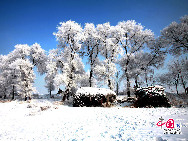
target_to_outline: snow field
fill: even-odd
[[[48,140],[52,141],[59,140],[94,140],[92,141],[100,140],[104,141],[117,140],[144,140],[142,141],[149,140],[147,141],[156,140],[163,140],[167,139],[172,141],[179,140],[188,140],[188,108],[125,108],[119,107],[105,108],[97,107],[99,108],[76,107],[69,107],[61,105],[53,105],[53,101],[41,100],[32,100],[31,103],[15,101],[7,103],[0,103],[0,140],[4,141],[9,140],[31,140],[44,141]],[[164,135],[161,127],[157,127],[156,124],[161,116],[162,116],[166,122],[168,119],[173,118],[176,123],[182,123],[182,129],[181,127],[182,134],[178,135]],[[51,108],[42,111],[40,107],[44,107],[46,106]]]

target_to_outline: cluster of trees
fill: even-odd
[[[16,45],[14,50],[7,55],[1,55],[0,58],[0,96],[5,98],[8,96],[12,96],[12,100],[13,99],[15,98],[15,94],[19,95],[26,100],[31,97],[31,94],[36,91],[35,87],[33,87],[33,85],[35,77],[33,69],[36,65],[38,69],[38,72],[42,74],[45,73],[46,69],[44,64],[45,64],[47,57],[46,59],[45,51],[41,48],[39,44],[34,44],[31,46],[24,44],[23,45],[19,44],[20,45]]]
[[[135,86],[138,87],[144,79],[146,85],[154,83],[153,75],[156,68],[160,68],[163,64],[167,53],[169,52],[174,55],[179,55],[186,54],[188,50],[188,16],[184,16],[179,24],[174,22],[170,25],[162,30],[160,37],[156,38],[151,30],[146,29],[141,25],[132,20],[120,22],[115,26],[111,26],[110,23],[107,23],[95,25],[91,23],[86,23],[84,27],[73,21],[62,22],[58,27],[58,31],[54,34],[58,42],[58,47],[46,53],[37,42],[31,46],[25,45],[16,45],[14,51],[7,55],[0,55],[0,95],[4,97],[11,95],[14,100],[14,94],[16,93],[25,98],[30,97],[32,93],[35,89],[33,85],[35,77],[33,69],[35,66],[40,74],[45,74],[46,87],[51,95],[51,92],[62,85],[64,85],[66,94],[69,95],[73,94],[78,87],[84,86],[93,87],[101,85],[107,85],[111,90],[118,89],[119,81],[125,80],[126,82],[127,95],[130,96],[130,92],[131,82],[135,81]],[[177,77],[173,78],[175,83],[170,83],[167,80],[167,75],[161,76],[160,77],[159,81],[169,85],[174,84],[179,84],[181,79],[181,84],[186,88],[187,76],[187,59],[182,59],[182,61],[177,61],[173,63],[179,67],[173,65],[169,66],[169,74],[178,72]],[[85,73],[83,59],[86,59],[90,67],[88,72]]]
[[[138,24],[134,21],[127,21],[119,22],[117,26],[112,26],[108,23],[100,24],[96,26],[91,23],[86,23],[84,29],[78,24],[72,21],[60,23],[57,33],[54,33],[59,43],[59,47],[55,56],[55,61],[62,62],[60,67],[61,71],[54,79],[57,86],[58,85],[65,84],[67,93],[74,93],[74,89],[81,85],[89,85],[91,88],[99,83],[106,84],[112,90],[114,90],[115,82],[115,76],[118,66],[122,71],[122,79],[126,79],[127,83],[127,93],[130,97],[130,82],[132,78],[136,79],[137,85],[139,80],[138,80],[143,74],[147,75],[156,67],[160,65],[163,59],[164,61],[165,55],[162,51],[162,46],[155,46],[161,43],[156,43],[154,36],[154,33],[150,30],[146,29],[140,24]],[[90,67],[89,74],[84,73],[83,64],[81,60],[81,57],[88,60],[87,61]],[[81,84],[77,82],[86,82]]]
[[[180,19],[180,23],[173,22],[168,26],[161,31],[161,40],[165,40],[165,45],[167,48],[169,54],[173,55],[173,60],[170,60],[169,64],[168,65],[168,71],[160,76],[158,78],[158,82],[165,84],[171,87],[174,86],[175,86],[178,95],[179,94],[178,87],[178,86],[182,86],[186,94],[186,87],[188,80],[188,35],[188,15],[185,16],[181,18]]]
[[[188,77],[188,58],[186,57],[184,58],[180,58],[176,59],[169,63],[168,68],[168,72],[161,74],[158,78],[158,82],[164,85],[165,84],[170,87],[171,87],[175,86],[177,94],[179,94],[178,86],[182,86],[185,92],[186,93],[187,93],[186,90],[187,86],[186,88]]]

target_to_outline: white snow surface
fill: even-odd
[[[105,95],[112,94],[116,95],[117,94],[113,91],[109,89],[104,88],[100,88],[88,87],[82,87],[78,89],[76,93],[76,95],[84,94],[87,95],[92,95],[101,94]]]
[[[36,100],[31,100],[31,103],[16,101],[4,103],[0,103],[0,140],[5,141],[24,140],[33,141],[33,140],[40,141],[44,141],[73,140],[100,141],[123,140],[128,141],[126,140],[141,141],[139,140],[147,141],[145,140],[151,141],[155,140],[160,141],[165,140],[174,141],[179,140],[184,141],[188,140],[188,108],[126,108],[118,107],[104,108],[100,107],[96,108],[92,107],[86,108],[88,107],[71,107],[60,105],[55,105],[53,101],[43,100]],[[161,116],[162,116],[166,122],[168,119],[173,118],[176,123],[181,123],[182,125],[181,130],[182,134],[175,135],[169,134],[167,135],[163,134],[163,130],[159,126],[158,128],[156,124]],[[42,111],[40,107],[48,107],[48,109]]]

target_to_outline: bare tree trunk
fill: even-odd
[[[108,74],[108,88],[109,86],[110,90],[113,90],[111,80]],[[105,56],[107,60],[108,58],[108,50],[106,48],[106,55]],[[106,71],[107,71],[107,75],[109,72],[109,66]],[[108,65],[110,63],[108,59]]]
[[[145,73],[146,86],[148,87],[148,80],[147,73]]]
[[[130,97],[130,83],[128,71],[129,57],[127,48],[128,44],[128,40],[126,39],[126,43],[125,47],[124,47],[126,52],[127,58],[127,60],[125,68],[125,73],[127,80],[127,97]],[[126,36],[126,38],[128,37],[127,32],[125,36]]]
[[[25,101],[27,101],[27,96],[25,96]]]
[[[5,93],[3,98],[6,99],[6,95]]]
[[[116,88],[117,86],[116,91],[117,96],[119,93],[119,85],[117,81]]]
[[[129,58],[128,58],[126,63],[125,76],[126,74],[127,84],[127,97],[130,97],[130,80],[128,72],[128,70]]]
[[[93,69],[90,70],[90,74],[89,81],[90,87],[92,87],[92,81],[93,73]]]
[[[179,78],[179,73],[178,76],[176,80],[176,84],[175,82],[177,94],[179,94],[178,90]]]
[[[136,76],[135,81],[136,88],[140,87],[138,85],[138,81]]]
[[[186,95],[186,88],[185,84],[183,80],[183,77],[181,75],[181,78],[182,84]]]
[[[178,84],[175,84],[176,86],[177,95],[179,95],[178,90]]]
[[[73,81],[73,77],[74,67],[72,64],[71,69],[71,73],[69,77],[69,79],[70,79],[66,89],[65,93],[67,100],[69,100],[69,96],[72,95],[72,90],[71,92]]]
[[[112,82],[110,78],[108,76],[108,87],[111,89],[109,90],[113,90]]]
[[[90,68],[91,68],[90,72],[89,83],[90,87],[92,87],[92,82],[93,72],[93,68],[92,55],[90,55]]]
[[[188,86],[185,90],[185,94],[188,94]]]
[[[178,77],[175,81],[175,83],[177,95],[179,94],[178,91]]]
[[[113,90],[113,89],[110,78],[108,80],[108,87],[111,89],[109,90]]]
[[[50,91],[50,98],[52,98],[51,92],[51,88]]]
[[[6,99],[6,87],[4,90],[4,94],[3,98]]]
[[[130,97],[130,82],[128,73],[126,73],[127,83],[127,97]]]
[[[69,96],[72,95],[72,89],[71,91],[74,77],[73,74],[75,71],[75,69],[72,63],[71,65],[71,71],[69,76],[69,80],[65,93],[67,100],[69,100]],[[74,54],[71,53],[71,61],[74,60]],[[62,98],[62,100],[63,100],[63,99]]]
[[[15,89],[14,91],[15,87],[13,84],[12,98],[13,101],[15,97],[15,91],[14,93]]]
[[[119,81],[118,83],[119,79],[118,81],[119,73],[117,71],[116,79],[117,83],[116,81],[116,92],[117,96],[119,92]]]
[[[109,75],[108,76],[108,87],[111,89],[109,90],[113,90],[112,82]],[[109,73],[109,68],[106,70],[108,71],[107,74]],[[108,62],[109,64],[109,61]]]

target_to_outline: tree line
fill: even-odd
[[[178,85],[182,85],[185,90],[187,82],[188,62],[187,58],[188,46],[188,16],[186,15],[180,19],[180,23],[173,22],[161,31],[161,36],[155,38],[154,33],[150,30],[144,28],[141,24],[137,23],[133,20],[123,21],[114,26],[110,25],[110,23],[99,24],[95,26],[93,23],[86,23],[84,27],[73,21],[61,22],[54,34],[58,42],[58,47],[47,52],[38,44],[36,43],[30,46],[26,44],[20,44],[16,45],[14,50],[7,55],[0,55],[0,95],[5,98],[11,95],[13,100],[16,93],[27,100],[36,90],[33,85],[35,77],[33,69],[35,66],[41,75],[45,74],[46,87],[51,95],[51,92],[61,86],[65,86],[65,94],[69,95],[74,94],[77,88],[85,86],[90,87],[95,87],[107,85],[112,90],[118,90],[119,82],[123,80],[126,84],[125,89],[126,87],[127,96],[130,97],[131,82],[132,84],[134,82],[135,87],[139,87],[143,83],[150,86],[156,82],[168,85],[170,86],[175,85],[177,90]],[[172,55],[176,58],[168,67],[168,71],[154,79],[154,70],[162,67],[168,54]],[[89,72],[84,70],[83,58],[87,60],[86,62],[89,66]]]

